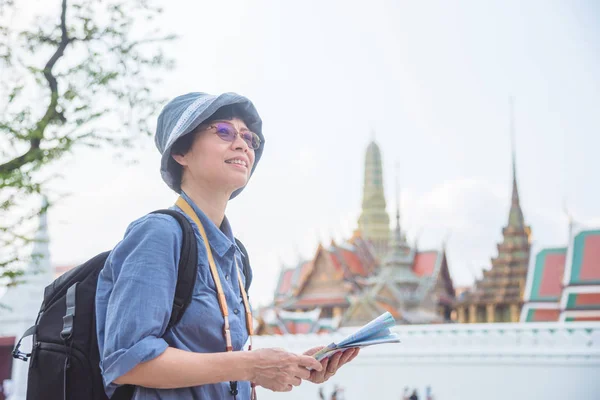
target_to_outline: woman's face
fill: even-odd
[[[232,143],[222,139],[216,133],[214,126],[219,124],[213,121],[212,126],[203,127],[197,133],[190,150],[185,155],[173,155],[174,159],[183,166],[182,185],[187,184],[199,183],[218,190],[232,192],[246,185],[254,163],[255,153],[238,133]],[[239,134],[249,130],[241,119],[235,118],[226,122],[232,125]]]

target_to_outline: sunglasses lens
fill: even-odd
[[[225,123],[218,123],[216,126],[216,132],[219,137],[223,140],[231,142],[235,140],[236,132],[234,128],[230,125]]]
[[[255,150],[257,150],[260,146],[260,140],[259,136],[255,133],[252,133],[252,142],[251,147]]]
[[[249,147],[255,150],[258,149],[259,145],[260,145],[260,141],[258,137],[255,133],[249,131],[245,131],[247,132],[242,133],[242,137]]]

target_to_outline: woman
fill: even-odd
[[[99,277],[96,302],[97,329],[102,371],[106,393],[110,397],[121,384],[136,385],[134,399],[250,399],[251,383],[276,391],[288,391],[306,379],[318,384],[330,378],[339,367],[355,357],[359,350],[347,350],[319,363],[312,356],[319,348],[309,350],[302,356],[279,349],[243,350],[251,329],[245,314],[250,312],[243,286],[246,278],[240,271],[241,256],[225,213],[228,200],[238,195],[246,185],[263,153],[262,122],[253,104],[245,97],[232,93],[214,96],[203,93],[188,93],[169,102],[159,116],[155,140],[161,155],[161,176],[168,186],[181,195],[175,208],[193,221],[198,251],[198,272],[192,301],[178,324],[167,330],[175,288],[182,237],[181,228],[173,217],[162,214],[149,214],[132,223],[128,228],[123,239],[111,253]],[[223,333],[224,315],[217,293],[222,291],[229,314],[230,339]],[[237,397],[231,382],[236,382]]]

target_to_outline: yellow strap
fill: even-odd
[[[227,351],[232,351],[231,339],[228,316],[228,309],[224,292],[222,287],[221,282],[204,227],[197,215],[185,199],[180,196],[175,204],[190,217],[197,226],[202,237],[206,248],[211,274],[215,283],[218,300],[224,319],[224,331],[226,342]],[[241,277],[237,261],[234,256],[238,281],[243,300],[246,316],[246,325],[250,339],[250,343],[252,343],[253,326],[251,310],[249,304],[247,296]]]
[[[220,279],[209,244],[205,230],[202,224],[196,214],[188,203],[181,197],[177,200],[176,205],[180,208],[196,223],[204,242],[207,252],[210,269],[216,286],[218,299],[223,316],[228,318],[228,309]]]

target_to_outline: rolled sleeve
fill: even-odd
[[[140,363],[152,360],[160,355],[167,349],[168,345],[163,339],[152,337],[146,337],[141,340],[128,349],[120,349],[107,356],[103,361],[104,367],[103,376],[105,387],[114,386],[113,391],[118,386],[112,383],[118,378],[131,370]]]
[[[167,215],[151,214],[131,224],[127,231],[123,240],[113,249],[99,277],[96,302],[100,361],[106,392],[110,397],[118,385],[112,383],[140,363],[152,360],[164,352],[168,346],[163,337],[170,318],[175,291],[182,238],[181,228],[175,219]]]

